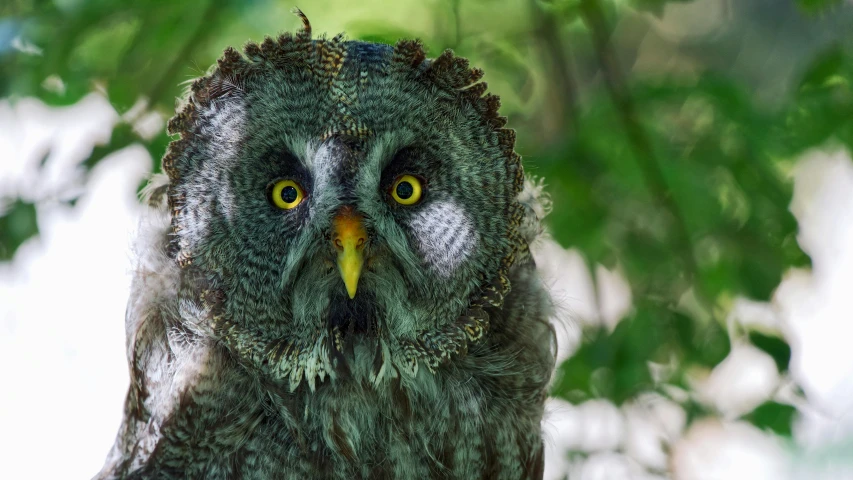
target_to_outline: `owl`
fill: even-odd
[[[299,12],[303,25],[297,33],[246,45],[242,54],[229,47],[208,74],[194,81],[178,114],[168,122],[169,133],[176,136],[162,160],[164,175],[154,176],[143,195],[149,212],[140,227],[136,269],[126,316],[130,384],[120,431],[98,479],[498,478],[542,478],[543,442],[539,425],[554,363],[554,334],[548,321],[552,307],[528,247],[542,231],[535,197],[526,186],[520,158],[514,151],[515,134],[498,114],[499,98],[486,94],[481,72],[450,51],[428,60],[419,41],[402,40],[394,46],[335,38],[313,38],[308,20]]]

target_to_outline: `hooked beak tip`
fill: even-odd
[[[354,214],[348,209],[334,218],[334,232],[333,243],[338,252],[338,264],[340,273],[350,299],[355,298],[359,279],[364,263],[363,251],[367,236],[360,215]]]
[[[345,285],[349,298],[353,299],[356,294],[359,279],[363,263],[362,253],[354,248],[344,248],[339,255],[338,262],[340,273]]]

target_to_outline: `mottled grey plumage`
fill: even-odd
[[[151,214],[141,227],[140,261],[127,311],[128,353],[131,377],[123,424],[99,478],[541,478],[543,466],[540,421],[553,363],[553,337],[548,321],[550,305],[527,247],[541,229],[535,208],[518,200],[524,183],[520,159],[513,151],[515,135],[497,113],[498,97],[486,95],[481,72],[448,51],[428,61],[419,42],[401,41],[395,47],[356,41],[313,39],[305,19],[299,33],[246,45],[243,56],[229,48],[209,75],[195,81],[184,109],[169,124],[170,133],[180,134],[163,159],[166,176],[155,177],[146,191]],[[334,215],[348,208],[361,214],[368,239],[357,294],[350,300],[335,264],[335,248],[330,240]],[[269,183],[282,178],[294,179],[305,189],[305,200],[292,210],[279,210],[269,202]],[[415,205],[396,204],[389,196],[390,183],[402,173],[425,179],[423,199]]]

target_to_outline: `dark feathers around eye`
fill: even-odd
[[[426,151],[420,150],[416,147],[405,147],[400,150],[393,156],[391,161],[384,167],[380,180],[380,187],[381,191],[390,193],[392,187],[395,180],[400,176],[406,174],[410,174],[418,178],[421,182],[423,197],[428,194],[429,183],[428,172],[433,172],[441,167],[440,163]]]
[[[283,147],[269,150],[267,154],[263,155],[269,168],[268,172],[269,182],[265,187],[265,191],[268,199],[270,197],[273,187],[278,180],[287,179],[295,181],[302,189],[306,201],[310,200],[310,196],[313,189],[313,179],[303,164],[291,153]]]

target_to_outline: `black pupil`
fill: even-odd
[[[414,194],[414,189],[410,182],[406,181],[403,181],[397,184],[396,191],[397,195],[399,198],[404,200],[409,198]]]
[[[291,186],[287,186],[282,189],[281,194],[281,199],[286,203],[292,203],[298,198],[298,193],[295,187]]]

